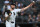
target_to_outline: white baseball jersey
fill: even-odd
[[[15,9],[10,12],[12,13],[10,17],[8,18],[9,22],[15,22],[15,19],[18,11],[19,12],[22,10],[20,9]],[[6,12],[5,15],[6,18],[8,16]]]
[[[21,9],[15,9],[11,11],[12,14],[11,14],[11,16],[6,20],[6,27],[15,27],[15,18],[16,18],[17,12],[20,12],[21,11]],[[8,16],[7,12],[5,13],[5,17],[7,17]],[[11,22],[14,22],[14,23],[11,23]],[[7,21],[7,20],[9,20]],[[8,22],[8,21],[10,21]]]

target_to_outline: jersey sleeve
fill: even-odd
[[[16,9],[16,12],[21,12],[21,9]]]
[[[7,15],[9,14],[5,13],[5,17],[9,16]]]

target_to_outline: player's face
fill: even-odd
[[[11,8],[14,9],[15,7],[15,5],[11,5]]]

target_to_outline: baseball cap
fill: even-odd
[[[9,1],[4,1],[4,3],[9,3]]]
[[[16,7],[16,4],[15,3],[11,3],[11,5],[15,5]]]

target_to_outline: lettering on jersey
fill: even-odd
[[[14,14],[15,16],[15,12],[13,12]]]

